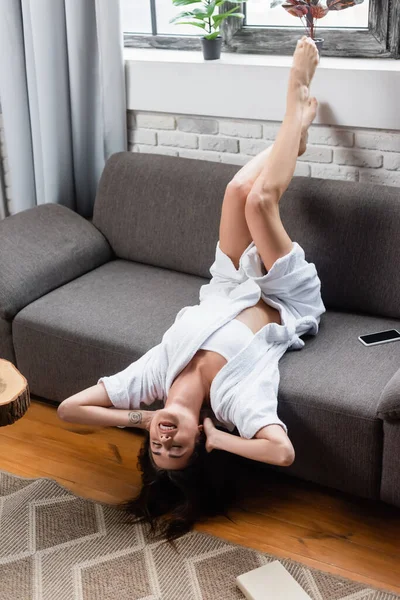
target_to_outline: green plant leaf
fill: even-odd
[[[237,17],[244,18],[244,14],[236,12],[241,9],[238,8],[240,7],[236,7],[224,13],[221,13],[213,17],[214,22],[218,22],[224,20],[229,17]]]
[[[226,14],[235,13],[239,11],[240,13],[240,6],[236,6],[234,7],[228,11],[227,12]]]
[[[207,17],[212,17],[210,16],[214,13],[216,6],[216,0],[213,0],[209,5],[207,11]]]
[[[178,14],[169,21],[171,23],[183,18],[189,17],[193,18],[192,16],[192,12],[185,11],[187,12],[182,12]]]
[[[215,32],[204,36],[206,38],[204,39],[210,40],[214,39],[220,35],[220,32],[218,31]]]
[[[197,4],[202,3],[202,0],[173,0],[173,4],[176,6],[183,6],[193,4]]]
[[[192,12],[193,16],[196,15],[196,18],[200,18],[204,19],[208,18],[208,14],[204,10],[199,8],[194,8]]]
[[[204,23],[193,22],[187,21],[182,21],[175,24],[178,25],[191,25],[204,29],[206,28],[206,24]]]
[[[236,14],[239,10],[240,12],[240,8],[241,7],[237,6],[224,13],[220,13],[219,16],[226,15],[228,15],[227,16],[236,12]]]
[[[246,16],[242,13],[236,13],[232,14],[224,13],[225,14],[215,15],[217,16],[213,17],[214,23],[219,24],[223,21],[228,18],[234,17],[242,19]]]

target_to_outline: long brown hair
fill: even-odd
[[[142,478],[142,487],[137,496],[122,505],[131,516],[134,522],[147,522],[150,526],[150,534],[165,537],[170,542],[191,530],[195,523],[209,517],[220,515],[227,515],[227,511],[235,496],[234,471],[230,454],[215,449],[209,454],[205,447],[205,436],[202,432],[187,468],[180,470],[168,470],[158,468],[151,457],[150,448],[150,436],[146,431],[145,439],[138,456],[138,465]]]

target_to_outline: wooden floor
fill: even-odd
[[[400,510],[383,504],[378,505],[271,472],[269,476],[245,485],[245,497],[230,514],[233,522],[225,518],[216,518],[198,526],[198,530],[281,557],[290,557],[307,565],[400,594]],[[0,469],[23,476],[52,478],[77,494],[96,500],[116,503],[135,494],[141,482],[136,467],[136,456],[142,440],[140,433],[115,428],[101,429],[72,425],[59,421],[54,407],[34,401],[25,417],[12,426],[0,428]]]

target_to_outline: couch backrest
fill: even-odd
[[[303,246],[307,259],[315,262],[322,284],[322,296],[327,307],[341,310],[361,312],[390,317],[400,317],[400,280],[398,274],[400,263],[400,189],[391,187],[341,181],[303,178],[294,178],[282,201],[281,216],[290,236]]]
[[[206,277],[210,277],[209,269],[214,259],[222,201],[226,185],[236,172],[237,167],[174,157],[126,152],[114,154],[107,162],[99,186],[94,209],[93,224],[104,234],[118,257]]]
[[[117,153],[109,159],[101,179],[95,204],[93,224],[105,235],[118,257],[203,276],[210,277],[209,269],[214,259],[222,202],[226,185],[240,167],[210,162],[163,156],[126,153]],[[290,236],[304,248],[308,260],[316,264],[322,283],[322,294],[326,307],[351,311],[358,311],[390,317],[400,317],[400,188],[299,177],[294,179],[281,201],[282,220]]]

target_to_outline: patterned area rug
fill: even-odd
[[[163,541],[153,542],[147,538],[146,527],[126,524],[121,513],[114,508],[77,497],[52,480],[42,479],[27,479],[0,472],[0,600],[240,600],[245,598],[235,585],[236,576],[268,563],[277,558],[232,544],[212,536],[195,532],[186,535],[177,542],[177,552]],[[313,600],[394,600],[400,596],[372,589],[364,585],[315,570],[290,560],[281,560],[282,564],[300,584]]]

